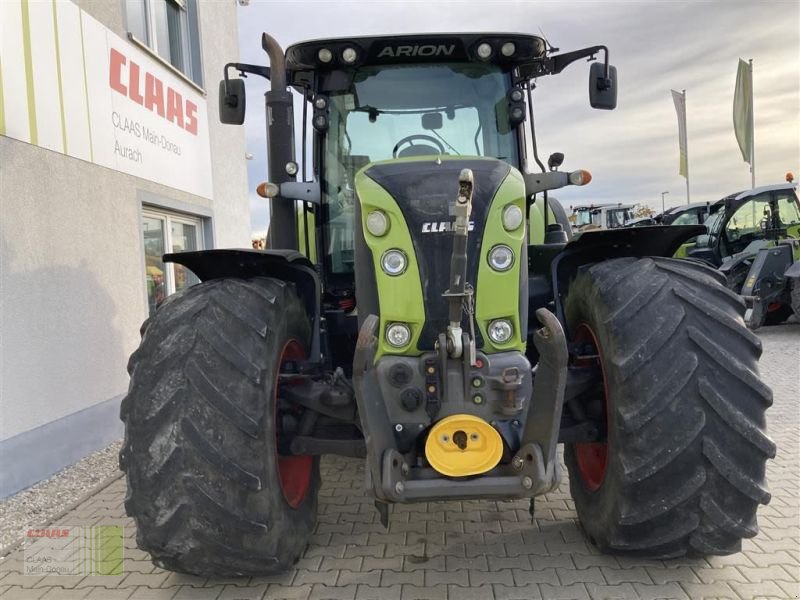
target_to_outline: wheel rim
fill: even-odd
[[[597,491],[604,482],[608,467],[608,442],[574,443],[574,450],[579,476],[585,488],[591,492]],[[608,388],[601,347],[594,332],[588,324],[582,323],[578,328],[575,335],[574,342],[586,345],[591,345],[594,350],[601,368],[601,372],[603,380],[603,410],[608,424]],[[577,360],[576,365],[581,367],[581,363],[591,362],[596,359],[589,358]],[[607,441],[610,436],[610,427],[608,427]]]
[[[275,409],[274,414],[275,420],[277,468],[282,492],[287,503],[293,508],[299,506],[307,496],[311,481],[313,462],[313,457],[305,455],[280,455],[277,440],[279,414],[277,409],[278,405],[278,377],[276,377],[273,402]],[[301,360],[305,358],[305,353],[302,346],[297,340],[292,339],[287,341],[282,350],[278,364],[278,374],[286,361]],[[284,385],[293,385],[289,382]]]

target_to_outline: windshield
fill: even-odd
[[[420,156],[491,156],[516,165],[518,161],[516,136],[509,124],[507,95],[511,77],[494,64],[459,64],[363,67],[348,75],[353,78],[346,88],[329,93],[329,128],[323,147],[323,178],[325,221],[324,232],[327,269],[334,274],[351,273],[353,269],[354,201],[353,179],[356,172],[368,163],[382,160]]]

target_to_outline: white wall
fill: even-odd
[[[205,84],[208,90],[209,133],[212,159],[213,201],[0,135],[0,445],[42,432],[63,417],[92,409],[127,391],[126,359],[138,345],[140,324],[147,315],[143,250],[140,228],[141,196],[153,200],[211,216],[216,247],[249,247],[250,232],[243,129],[219,124],[217,116],[217,87],[224,63],[239,59],[235,3],[201,3],[200,12]],[[123,2],[79,2],[80,6],[120,35],[124,35]],[[57,457],[47,456],[48,446],[44,438],[40,465],[57,463]],[[30,457],[15,457],[3,454],[4,467]],[[72,431],[77,442],[93,432]],[[96,423],[97,427],[117,427],[117,423]]]

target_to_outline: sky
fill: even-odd
[[[467,1],[344,1],[287,2],[251,0],[248,6],[239,6],[240,61],[267,65],[260,43],[261,31],[269,32],[284,47],[299,41],[330,37],[443,32],[510,32],[544,34],[552,45],[566,51],[599,44],[608,45],[612,64],[618,68],[618,105],[615,111],[592,110],[588,101],[588,64],[578,60],[559,75],[540,78],[533,96],[540,157],[559,150],[566,156],[562,170],[588,169],[594,176],[589,186],[564,188],[556,194],[565,206],[602,202],[640,203],[660,211],[663,191],[667,208],[686,202],[686,180],[678,174],[679,160],[677,118],[670,90],[686,90],[691,201],[711,201],[751,186],[750,166],[743,161],[732,128],[732,106],[738,58],[754,60],[755,152],[756,186],[782,182],[787,171],[800,174],[800,2],[782,2],[663,2]],[[266,176],[266,150],[263,96],[267,83],[252,76],[248,82],[246,134],[248,152],[254,156],[248,163],[251,220],[254,235],[263,236],[268,226],[268,205],[252,191]]]

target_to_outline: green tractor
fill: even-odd
[[[320,40],[293,45],[285,51],[266,33],[261,41],[271,66],[229,64],[219,88],[221,120],[241,125],[245,110],[244,83],[229,71],[266,76],[272,84],[266,95],[269,182],[258,187],[271,201],[271,250],[207,250],[165,256],[193,271],[202,282],[169,297],[142,327],[142,343],[130,359],[131,386],[120,411],[127,430],[120,460],[127,477],[126,511],[136,522],[138,544],[163,568],[209,576],[251,575],[281,571],[301,556],[315,527],[322,455],[364,458],[366,486],[385,525],[395,503],[474,499],[531,499],[555,490],[563,475],[557,444],[564,444],[572,496],[585,534],[601,551],[661,557],[734,553],[757,532],[756,509],[769,501],[764,467],[776,448],[764,431],[771,390],[757,375],[762,343],[743,325],[744,303],[716,270],[698,263],[670,258],[684,240],[705,232],[700,226],[625,228],[588,233],[571,240],[566,213],[548,199],[548,190],[589,183],[589,172],[560,170],[564,155],[554,152],[544,166],[537,152],[532,97],[535,81],[602,53],[590,67],[589,96],[593,108],[614,109],[618,82],[604,45],[559,54],[538,36],[511,34],[433,34]],[[310,174],[295,161],[293,93],[302,96],[302,149],[314,159]]]

